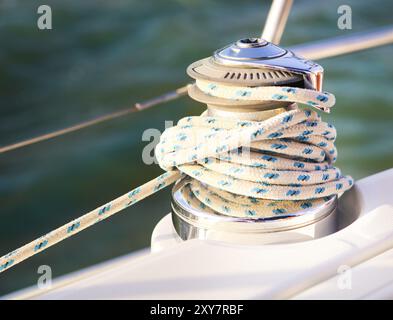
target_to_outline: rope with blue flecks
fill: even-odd
[[[206,116],[188,117],[180,120],[177,126],[166,130],[156,148],[156,157],[161,167],[167,172],[122,196],[84,215],[0,258],[0,272],[107,218],[171,184],[185,175],[192,178],[190,184],[183,190],[190,204],[198,205],[208,212],[216,212],[232,216],[258,218],[290,213],[315,206],[335,194],[341,194],[352,186],[353,182],[351,177],[342,176],[340,170],[333,166],[337,153],[334,143],[336,132],[334,127],[322,121],[317,112],[307,109],[300,109],[295,105],[291,110],[279,114],[265,121],[248,121]],[[197,80],[196,85],[207,94],[228,99],[244,99],[264,101],[284,101],[302,103],[328,112],[335,102],[334,96],[329,93],[290,87],[256,87],[252,88],[228,86]]]

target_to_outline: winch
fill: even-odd
[[[228,46],[218,50],[210,57],[192,63],[187,69],[187,74],[196,80],[205,80],[233,86],[249,87],[268,86],[287,86],[313,89],[318,91],[322,91],[323,68],[314,62],[300,58],[290,51],[279,47],[260,38],[252,38],[250,39],[242,39]],[[209,114],[214,114],[217,109],[232,112],[243,112],[259,110],[264,111],[288,106],[288,103],[234,100],[213,97],[204,93],[195,85],[189,89],[190,97],[200,102],[206,103],[209,108]]]
[[[301,88],[322,91],[323,69],[318,63],[298,57],[292,52],[259,38],[242,39],[214,52],[212,56],[192,63],[187,70],[188,75],[195,79],[196,83],[191,86],[188,91],[190,97],[197,101],[207,104],[207,116],[228,118],[240,120],[263,121],[281,113],[292,110],[293,104],[289,101],[280,101],[279,97],[271,101],[267,100],[237,99],[231,96],[225,97],[217,97],[202,89],[200,83],[214,90],[216,84],[233,87],[246,88],[264,87]],[[325,197],[325,201],[315,206],[284,214],[260,218],[238,217],[223,214],[188,201],[185,197],[189,176],[176,183],[172,192],[172,220],[177,233],[183,240],[196,238],[216,240],[234,243],[259,244],[291,242],[300,241],[321,237],[336,231],[336,217],[337,195]]]

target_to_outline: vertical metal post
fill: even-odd
[[[279,44],[280,41],[285,28],[286,23],[292,6],[293,0],[273,0],[267,18],[261,38],[266,40],[275,44]]]

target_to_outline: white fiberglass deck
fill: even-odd
[[[153,233],[152,246],[153,252],[146,251],[126,256],[80,272],[63,277],[54,282],[51,289],[41,290],[34,288],[19,292],[3,298],[62,299],[251,299],[255,298],[332,299],[393,298],[393,198],[391,194],[393,183],[393,168],[356,182],[355,187],[345,199],[340,199],[341,210],[351,207],[359,213],[359,218],[349,226],[329,236],[316,240],[297,243],[256,246],[232,245],[217,242],[197,240],[181,241],[175,236],[169,215],[163,218]],[[343,274],[337,272],[347,266],[352,268],[345,275],[346,286],[341,286]]]

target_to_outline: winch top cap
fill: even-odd
[[[246,39],[241,39],[234,43],[221,49],[217,50],[214,54],[214,58],[222,62],[224,60],[240,60],[271,59],[280,57],[286,54],[288,50],[286,50],[266,41],[266,40],[258,38],[244,38]]]
[[[237,41],[225,47],[214,52],[212,59],[216,64],[228,67],[245,68],[264,68],[283,71],[298,74],[303,76],[305,83],[305,87],[311,89],[318,91],[322,91],[323,73],[323,68],[318,64],[310,60],[305,59],[296,55],[292,51],[284,49],[260,38],[245,38]]]

